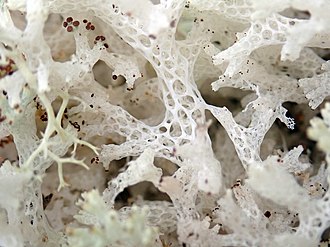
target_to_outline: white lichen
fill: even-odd
[[[315,246],[329,240],[329,170],[327,166],[330,161],[330,104],[326,102],[330,94],[329,73],[329,18],[330,4],[326,1],[283,0],[270,2],[258,0],[111,0],[107,1],[39,0],[0,0],[0,247],[50,246]]]

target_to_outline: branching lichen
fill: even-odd
[[[327,0],[312,1],[208,0],[93,0],[0,0],[0,246],[10,247],[35,246],[244,246],[315,246],[329,239],[328,229],[330,225],[329,210],[330,104],[326,102],[329,96],[329,4]]]

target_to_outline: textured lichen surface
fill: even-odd
[[[173,246],[240,246],[322,246],[328,244],[330,223],[329,174],[327,166],[330,161],[330,104],[326,102],[330,93],[330,51],[330,4],[328,0],[265,1],[261,0],[94,0],[0,0],[0,247],[94,246],[98,247]]]

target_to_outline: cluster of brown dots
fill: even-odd
[[[48,117],[47,112],[45,112],[40,116],[40,120],[44,122],[47,122],[48,121]]]
[[[103,42],[107,39],[105,37],[101,35],[102,36],[96,36],[94,42],[94,44],[97,44],[99,42]],[[106,43],[103,44],[105,48],[108,48],[110,46]]]
[[[91,160],[91,164],[94,164],[92,163],[98,164],[99,162],[99,157],[93,157]]]
[[[74,20],[73,17],[67,17],[65,21],[63,23],[63,27],[66,28],[67,32],[73,32],[74,30],[80,26],[80,22],[78,20]],[[102,42],[104,47],[109,49],[109,45],[106,43],[105,42],[106,38],[104,36],[100,35],[95,37],[94,44],[97,44],[98,42]],[[91,31],[95,30],[95,26],[89,21],[86,19],[85,19],[82,21],[85,26],[85,29],[89,31],[90,29]]]
[[[14,73],[17,69],[17,67],[14,62],[13,60],[9,59],[7,59],[8,63],[4,65],[0,65],[0,79],[8,75],[10,75]]]
[[[95,26],[90,22],[89,23],[87,19],[85,19],[84,18],[83,23],[87,25],[85,26],[86,30],[93,30],[91,31],[95,30]]]
[[[79,27],[80,23],[78,20],[74,20],[73,17],[67,17],[65,21],[63,23],[63,27],[66,28],[67,32],[73,32],[75,28]],[[88,30],[95,30],[95,26],[90,22],[86,19],[84,19],[83,22],[85,25],[85,29]]]
[[[66,20],[66,21],[63,22],[63,27],[66,28],[67,32],[71,32],[80,25],[80,22],[77,20],[73,20],[73,18],[72,17],[68,17]]]

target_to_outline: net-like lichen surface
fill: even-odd
[[[0,0],[0,162],[0,247],[78,246],[204,246],[309,246],[328,245],[330,216],[329,172],[327,166],[330,161],[330,104],[326,103],[330,92],[330,51],[330,2],[326,0],[282,0],[274,1],[252,0],[133,0]]]

